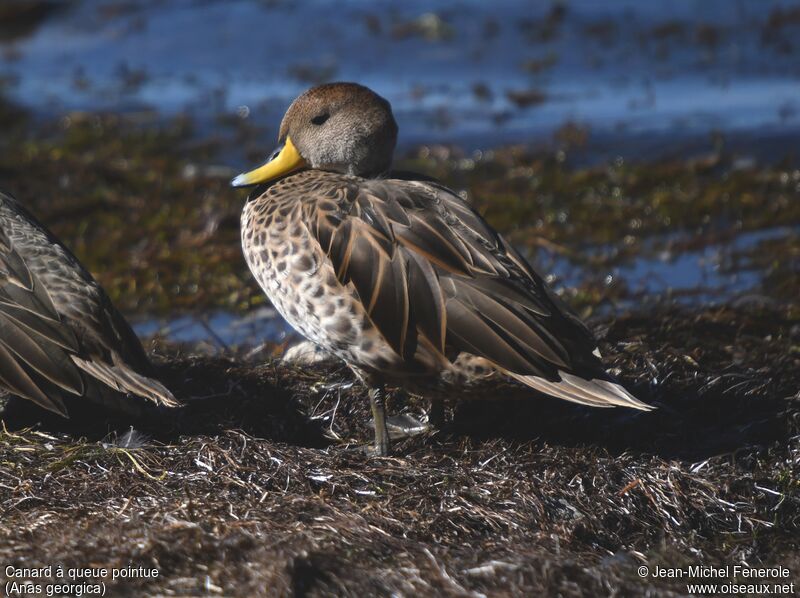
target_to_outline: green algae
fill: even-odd
[[[238,243],[238,216],[244,198],[228,187],[226,178],[201,167],[211,159],[214,144],[194,142],[190,123],[182,118],[163,124],[145,124],[117,116],[72,115],[63,119],[60,128],[5,144],[0,155],[2,186],[30,206],[32,212],[69,246],[97,278],[117,304],[125,310],[158,313],[214,307],[242,308],[261,299],[244,271]]]
[[[265,301],[248,272],[239,248],[239,214],[246,195],[227,186],[235,170],[217,165],[225,140],[201,138],[188,118],[161,121],[148,114],[111,115],[75,113],[58,122],[12,128],[0,146],[0,186],[28,204],[34,213],[79,256],[123,311],[156,314],[215,309],[243,310]],[[633,258],[695,248],[746,232],[778,226],[800,226],[800,170],[739,164],[729,157],[715,154],[701,159],[635,163],[622,162],[588,168],[572,168],[565,152],[532,152],[522,147],[507,147],[468,155],[455,148],[421,147],[398,160],[397,168],[432,175],[466,196],[496,228],[529,253],[534,262],[542,249],[603,275],[570,291],[568,298],[581,307],[624,296],[633,281],[617,280],[610,286],[602,280],[607,269]],[[733,267],[766,269],[765,289],[783,298],[798,296],[797,234],[782,242],[761,243],[750,261],[737,259]]]

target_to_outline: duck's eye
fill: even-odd
[[[317,125],[321,125],[325,123],[328,119],[330,115],[327,113],[323,113],[316,116],[311,119],[312,124]]]

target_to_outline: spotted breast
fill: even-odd
[[[293,328],[322,348],[349,363],[359,364],[365,371],[404,366],[401,360],[375,328],[352,282],[341,282],[330,260],[308,227],[308,213],[318,208],[317,202],[324,203],[322,207],[332,212],[348,209],[347,185],[332,187],[328,196],[320,195],[318,173],[305,172],[279,181],[265,190],[261,189],[251,196],[242,212],[241,229],[243,253],[250,269],[259,284],[276,309]]]

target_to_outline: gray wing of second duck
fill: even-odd
[[[49,410],[68,417],[66,402],[73,398],[82,398],[112,410],[134,413],[138,411],[134,395],[161,405],[176,406],[177,402],[169,390],[152,377],[153,369],[137,337],[121,314],[115,309],[107,295],[72,253],[47,230],[13,197],[0,192],[0,389],[32,401]]]

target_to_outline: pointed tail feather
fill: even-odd
[[[534,389],[557,398],[585,405],[604,408],[620,406],[647,411],[654,410],[654,406],[646,404],[636,398],[620,385],[611,381],[600,379],[593,379],[589,380],[559,370],[561,381],[549,381],[541,377],[505,372],[510,376],[522,383]]]
[[[151,401],[158,405],[177,408],[180,404],[171,392],[162,384],[156,380],[137,373],[121,362],[113,366],[102,362],[84,360],[76,356],[72,356],[73,361],[82,369],[100,381],[117,391],[130,393]]]

